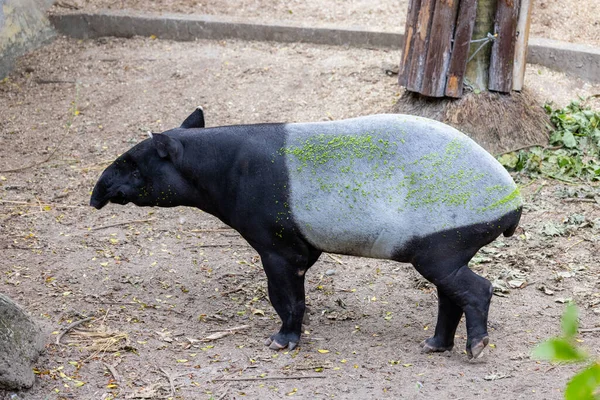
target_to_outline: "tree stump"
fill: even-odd
[[[19,306],[7,297],[0,293],[0,389],[11,390],[17,390],[32,387],[35,378],[32,369],[32,363],[36,361],[39,355],[43,351],[46,337],[39,325]]]

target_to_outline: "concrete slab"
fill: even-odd
[[[395,33],[375,31],[362,28],[345,28],[326,26],[318,27],[276,22],[271,24],[263,24],[249,23],[241,19],[233,17],[204,15],[164,14],[159,15],[127,11],[104,11],[96,14],[86,13],[69,13],[50,16],[51,21],[62,34],[77,38],[95,38],[104,36],[128,37],[153,35],[160,38],[181,41],[200,39],[234,39],[286,42],[299,42],[357,47],[401,49],[404,39],[403,33]],[[581,45],[545,39],[531,38],[529,44],[527,62],[541,65],[591,81],[600,81],[600,50],[591,46]]]

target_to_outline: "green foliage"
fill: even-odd
[[[583,351],[576,346],[574,338],[578,330],[578,312],[575,305],[569,303],[562,317],[561,322],[562,336],[550,339],[540,344],[534,350],[532,355],[536,358],[543,359],[555,362],[586,362],[590,359]],[[600,362],[596,361],[574,376],[567,384],[565,391],[565,400],[600,400]]]
[[[550,104],[545,105],[546,111],[550,114],[550,118],[556,129],[551,133],[548,145],[543,147],[539,146],[503,154],[498,159],[501,164],[510,170],[521,171],[534,177],[542,175],[565,181],[571,181],[578,179],[591,181],[600,179],[600,112],[587,107],[576,101],[572,101],[569,105],[562,109],[553,109]]]

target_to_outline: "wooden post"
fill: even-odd
[[[461,0],[457,20],[452,50],[445,91],[445,95],[451,97],[458,98],[462,96],[463,88],[463,83],[472,35],[476,14],[477,0]]]
[[[413,44],[414,40],[414,35],[417,28],[417,22],[418,12],[421,4],[421,0],[410,0],[409,5],[405,30],[405,35],[404,48],[402,58],[400,65],[399,78],[399,84],[402,86],[407,86],[412,58],[414,54],[414,48]]]
[[[429,42],[424,71],[424,79],[421,86],[421,94],[432,97],[443,97],[445,91],[447,72],[450,61],[450,57],[458,7],[459,0],[437,0],[435,6],[431,29],[429,36]]]
[[[516,31],[517,38],[516,36],[513,75],[513,82],[512,89],[518,91],[522,90],[526,68],[527,48],[531,20],[532,0],[521,0],[521,6],[520,8]]]
[[[417,22],[415,33],[412,46],[413,52],[406,88],[411,91],[420,93],[424,75],[424,68],[429,42],[429,35],[432,19],[435,4],[435,0],[421,0],[421,4],[418,11]]]
[[[492,46],[492,51],[490,59],[489,77],[488,90],[497,91],[507,93],[511,91],[513,84],[513,74],[515,41],[516,31],[520,0],[498,0],[494,28],[494,32],[498,35]]]

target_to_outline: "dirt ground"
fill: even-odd
[[[494,282],[498,290],[490,311],[490,345],[483,358],[470,363],[464,353],[466,334],[463,322],[458,330],[455,350],[444,354],[422,355],[417,344],[432,334],[437,311],[435,290],[418,276],[411,266],[380,260],[324,255],[306,276],[310,321],[298,351],[275,352],[262,345],[265,338],[279,328],[279,321],[266,296],[266,280],[257,254],[233,231],[214,218],[195,209],[155,209],[110,205],[98,212],[88,206],[90,192],[101,171],[118,155],[146,137],[147,130],[158,132],[178,125],[199,104],[204,106],[208,126],[242,123],[337,119],[388,111],[400,93],[395,77],[388,77],[381,66],[399,60],[397,51],[234,41],[181,43],[144,38],[79,41],[63,38],[21,59],[17,70],[0,84],[0,290],[24,306],[51,331],[46,353],[36,363],[38,378],[33,389],[17,394],[22,399],[121,399],[144,398],[221,399],[298,397],[302,398],[557,399],[576,366],[550,364],[530,359],[531,348],[538,342],[558,333],[565,300],[574,299],[580,307],[582,328],[600,327],[600,211],[598,186],[518,177],[526,203],[522,224],[513,238],[502,238],[482,250],[470,267]],[[526,83],[543,101],[552,100],[563,105],[573,98],[600,93],[600,87],[534,66],[528,67]],[[580,344],[596,354],[600,344],[600,331],[579,334]],[[96,318],[63,335],[59,346],[55,339],[71,323],[89,317]]]
[[[345,26],[359,26],[369,29],[391,31],[402,31],[405,23],[409,0],[328,0],[324,2],[295,0],[153,0],[59,0],[55,11],[79,9],[90,11],[102,9],[130,9],[153,12],[224,15],[239,17],[257,22],[278,20],[304,24],[331,24]],[[600,1],[570,1],[567,7],[562,0],[540,0],[533,3],[531,36],[578,43],[600,45]]]

